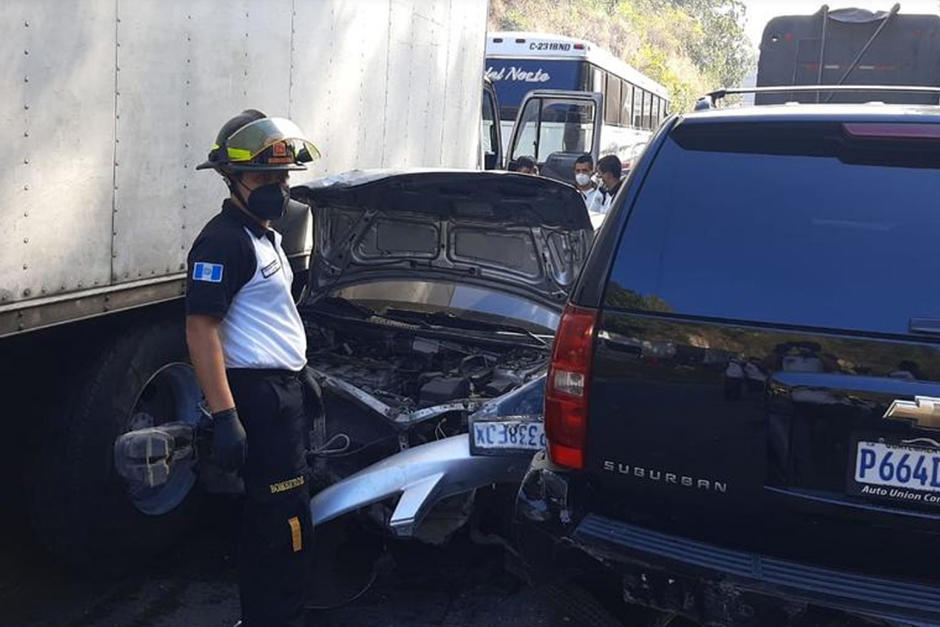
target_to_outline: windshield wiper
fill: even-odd
[[[534,340],[545,348],[550,348],[550,344],[546,340],[525,327],[510,325],[498,324],[494,326],[500,330],[508,332],[514,332],[523,334]]]
[[[514,332],[525,335],[545,347],[549,348],[549,343],[544,339],[525,327],[502,323],[476,320],[459,317],[450,312],[442,311],[431,313],[424,313],[393,309],[385,311],[386,316],[413,321],[418,320],[441,326],[455,327],[470,330]]]

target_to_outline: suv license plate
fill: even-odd
[[[527,421],[480,421],[471,423],[473,442],[474,447],[481,450],[496,449],[539,450],[545,448],[546,442],[543,423]]]
[[[890,444],[868,441],[858,441],[854,480],[860,484],[940,493],[940,449],[929,449],[899,444]],[[876,491],[876,495],[887,496]],[[869,492],[863,488],[861,492]]]

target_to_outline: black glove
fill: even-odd
[[[212,446],[213,453],[220,467],[227,472],[235,471],[241,468],[245,462],[246,450],[246,433],[239,419],[235,408],[212,413],[214,428]]]

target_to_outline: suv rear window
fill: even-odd
[[[604,300],[607,307],[668,312],[721,319],[904,334],[912,317],[940,317],[940,141],[908,132],[906,139],[878,138],[878,129],[900,125],[785,124],[721,123],[679,125],[663,145],[639,193],[618,250]]]

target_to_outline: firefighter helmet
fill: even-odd
[[[318,149],[307,139],[297,125],[285,118],[269,117],[257,110],[249,109],[230,119],[221,129],[206,161],[196,167],[196,169],[215,169],[221,173],[233,173],[249,171],[306,170],[305,164],[320,156]]]

